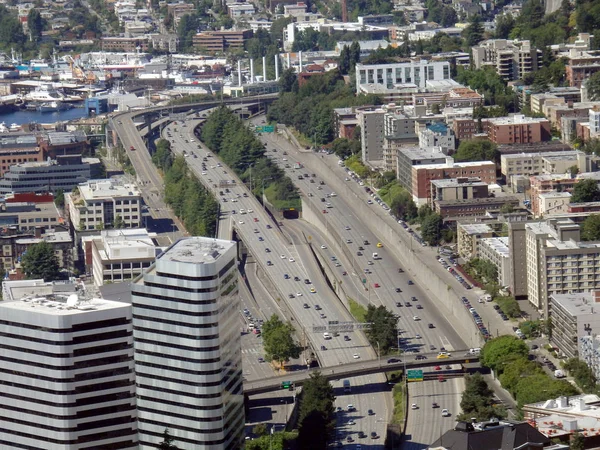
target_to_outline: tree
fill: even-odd
[[[268,432],[267,425],[264,423],[260,423],[253,427],[252,432],[255,435],[260,437],[266,435]]]
[[[493,396],[493,391],[490,389],[480,373],[476,373],[465,377],[465,389],[463,392],[460,405],[463,412],[462,413],[460,419],[464,420],[468,420],[472,417],[476,417],[477,419],[482,421],[494,417],[504,417],[506,412],[502,409],[494,407]]]
[[[461,142],[457,151],[454,156],[455,161],[492,161],[496,162],[498,159],[499,153],[495,144],[489,141],[467,140]]]
[[[335,400],[332,385],[318,372],[310,374],[310,378],[303,386],[303,390],[300,402],[299,423],[298,448],[320,450],[326,450],[328,439],[334,429],[335,420],[333,404]]]
[[[125,223],[121,215],[117,214],[115,217],[113,224],[113,228],[116,229],[121,229],[125,227]]]
[[[37,279],[41,278],[47,281],[53,281],[60,278],[60,269],[58,260],[51,245],[47,241],[42,241],[29,247],[22,256],[21,263],[25,275],[30,279]]]
[[[464,29],[463,34],[464,39],[467,46],[472,47],[476,45],[483,40],[483,35],[484,29],[482,24],[481,19],[479,14],[472,15],[468,26]]]
[[[593,179],[585,179],[578,182],[575,186],[572,193],[571,202],[574,203],[580,203],[600,201],[600,191],[598,187],[598,182]]]
[[[504,203],[500,208],[500,212],[504,214],[506,214],[514,212],[514,206],[510,203]]]
[[[64,191],[63,189],[59,189],[56,194],[54,201],[55,205],[59,208],[64,208],[65,202]]]
[[[508,39],[511,32],[515,26],[515,20],[512,14],[502,14],[496,17],[496,23],[495,37],[498,39]]]
[[[585,436],[582,434],[578,432],[571,434],[571,439],[569,444],[569,448],[572,450],[584,450],[585,448]]]
[[[422,223],[421,228],[421,233],[422,237],[430,246],[434,246],[438,245],[441,239],[442,234],[443,220],[442,216],[436,213],[432,213],[425,218]]]
[[[588,93],[588,97],[590,101],[596,101],[600,100],[600,72],[596,72],[590,76],[586,83]]]
[[[161,450],[179,450],[179,448],[173,444],[171,443],[175,440],[174,439],[170,434],[168,428],[165,428],[165,429],[163,433],[163,441],[160,443],[158,448]]]
[[[583,361],[577,358],[571,358],[565,362],[564,368],[572,375],[578,385],[584,393],[596,393],[597,389],[597,380],[592,369]]]
[[[282,322],[279,317],[274,314],[263,324],[262,333],[264,347],[267,359],[278,361],[279,363],[287,361],[291,358],[295,358],[299,357],[301,350],[300,346],[294,341],[292,334],[295,331],[291,324]]]
[[[43,20],[40,13],[36,8],[31,8],[28,14],[27,23],[30,35],[31,42],[37,43],[40,39],[42,34],[43,28]]]
[[[366,333],[369,342],[383,354],[387,352],[391,348],[397,346],[397,316],[394,314],[383,305],[376,307],[370,304],[367,309],[365,317],[365,321],[372,324]]]
[[[526,358],[529,350],[527,346],[522,340],[517,338],[517,337],[505,335],[489,340],[482,349],[480,360],[484,366],[501,373],[503,369],[503,365],[518,358]]]
[[[582,224],[581,229],[581,236],[582,240],[587,241],[596,241],[600,240],[600,214],[592,214],[586,218]]]

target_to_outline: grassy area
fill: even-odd
[[[348,298],[350,308],[350,312],[358,322],[363,323],[365,322],[365,318],[367,311],[367,309],[363,306],[357,302],[350,298]]]
[[[301,210],[301,202],[300,198],[293,199],[287,200],[274,200],[276,193],[276,188],[274,184],[272,184],[265,188],[264,192],[268,202],[272,204],[275,208],[280,210],[293,208],[299,211]]]
[[[405,404],[404,389],[405,385],[403,383],[399,383],[394,386],[393,392],[394,406],[394,410],[392,419],[392,423],[396,425],[403,426],[404,422],[405,410]]]

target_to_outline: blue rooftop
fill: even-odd
[[[442,122],[436,122],[427,126],[427,129],[431,130],[433,132],[442,134],[446,134],[448,130],[448,128],[446,124]]]

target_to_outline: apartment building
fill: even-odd
[[[600,335],[596,334],[590,335],[586,334],[578,336],[578,341],[579,345],[578,349],[579,353],[579,358],[589,366],[597,380],[600,376]],[[598,426],[600,427],[600,420]]]
[[[456,142],[454,134],[450,128],[445,123],[435,122],[434,123],[427,125],[420,130],[418,134],[419,138],[419,147],[440,147],[445,154],[453,154],[456,148]]]
[[[481,238],[478,246],[478,258],[489,261],[496,267],[498,274],[498,283],[502,286],[508,286],[510,281],[510,258],[509,237],[489,237],[489,238]]]
[[[24,197],[15,196],[21,201],[9,201],[6,199],[0,199],[0,226],[7,227],[14,227],[21,231],[32,231],[38,228],[53,228],[59,225],[66,225],[65,220],[61,212],[54,203],[52,196],[38,196],[42,198],[36,198],[33,196],[20,194]],[[50,201],[45,198],[50,197]]]
[[[452,125],[452,128],[455,135],[456,139],[461,140],[465,140],[472,139],[475,135],[480,133],[479,123],[471,117],[460,117],[455,119]]]
[[[553,174],[530,176],[530,191],[531,207],[533,214],[537,217],[541,215],[542,207],[540,201],[540,195],[544,193],[553,192],[571,192],[576,184],[581,180],[590,179],[597,180],[600,184],[600,172],[587,172],[581,173],[574,177],[569,174]]]
[[[210,52],[224,52],[227,50],[235,50],[233,49],[243,50],[245,44],[253,35],[252,30],[248,29],[249,30],[223,31],[205,31],[198,34],[193,37],[193,44],[195,48],[204,50]]]
[[[80,130],[63,132],[53,131],[44,133],[39,136],[39,145],[43,152],[46,158],[57,159],[58,156],[73,155],[73,156],[85,154],[91,149],[91,145],[84,131]]]
[[[474,65],[478,69],[487,66],[493,67],[502,78],[508,81],[521,79],[526,75],[540,69],[542,52],[531,45],[530,41],[511,41],[503,39],[494,39],[485,41],[472,48],[472,57]]]
[[[396,172],[399,183],[411,193],[413,188],[412,179],[413,175],[412,170],[413,166],[444,164],[450,164],[454,162],[453,158],[448,156],[443,153],[441,148],[433,147],[428,148],[414,147],[400,147],[397,151],[397,163]]]
[[[356,94],[369,92],[371,87],[379,87],[388,90],[392,90],[400,88],[404,85],[413,85],[418,88],[425,88],[427,80],[450,80],[450,63],[446,61],[437,61],[421,59],[415,59],[397,63],[383,64],[356,64]]]
[[[483,104],[484,100],[482,95],[467,87],[462,86],[450,87],[447,91],[429,92],[421,92],[413,94],[413,105],[424,105],[430,112],[435,104],[441,110],[448,107],[455,108],[472,108]]]
[[[574,87],[581,88],[585,81],[592,75],[600,70],[600,53],[596,51],[585,51],[574,49],[570,49],[566,68],[566,78],[569,86]]]
[[[385,109],[378,107],[364,107],[362,108],[357,108],[357,115],[361,131],[361,149],[362,151],[361,158],[364,163],[383,162],[384,117],[385,115]]]
[[[51,246],[57,259],[60,268],[67,271],[72,271],[74,267],[73,262],[73,240],[69,232],[58,229],[48,229],[43,231],[37,228],[31,236],[22,236],[14,240],[14,250],[16,257],[15,266],[19,265],[21,258],[30,247],[41,242],[46,242]]]
[[[500,160],[501,172],[509,185],[512,176],[528,176],[544,174],[565,174],[570,168],[574,166],[578,168],[579,172],[587,172],[587,161],[585,153],[577,150],[570,151],[510,154],[502,154]]]
[[[553,326],[550,341],[553,345],[559,348],[560,352],[569,358],[579,358],[580,337],[598,335],[600,331],[600,296],[600,291],[589,291],[587,292],[579,292],[556,294],[551,294],[549,301],[549,311]]]
[[[397,172],[398,157],[397,156],[399,149],[406,146],[411,146],[418,143],[418,138],[415,127],[416,123],[416,119],[404,111],[404,108],[389,108],[388,112],[384,115],[384,132],[383,149],[384,169],[387,171],[393,171]]]
[[[542,193],[538,195],[539,217],[547,217],[554,215],[564,214],[568,212],[572,194],[569,192],[557,192],[553,191],[551,192]]]
[[[544,118],[530,118],[520,114],[516,114],[508,117],[492,118],[483,120],[482,124],[489,140],[497,144],[525,144],[551,140],[551,126],[549,121]]]
[[[412,166],[412,187],[411,192],[414,200],[419,206],[430,202],[431,190],[431,181],[449,178],[468,178],[479,177],[483,183],[492,184],[496,182],[495,167],[495,163],[488,161],[478,161],[476,162],[466,162],[438,164],[418,165]]]
[[[156,262],[132,286],[132,294],[139,437],[141,450],[155,448],[167,427],[179,446],[203,450],[236,450],[243,447],[244,421],[243,389],[240,338],[237,314],[241,308],[237,286],[236,242],[200,237],[180,239],[156,258]]]
[[[138,449],[132,327],[132,307],[128,304],[83,296],[82,291],[61,293],[56,291],[45,294],[49,287],[41,280],[27,280],[20,282],[3,282],[20,284],[18,290],[27,293],[14,299],[0,302],[0,331],[3,336],[3,345],[0,351],[0,385],[5,387],[0,390],[0,447],[64,450],[119,449]],[[12,290],[3,286],[3,292]]]
[[[157,247],[153,239],[157,234],[150,233],[145,229],[120,229],[118,230],[101,230],[100,235],[86,236],[81,239],[84,251],[84,258],[87,274],[93,276],[95,286],[101,286],[107,283],[116,283],[133,280],[140,275],[153,264],[161,249]]]
[[[5,172],[9,170],[10,166],[18,163],[31,162],[39,162],[44,160],[43,150],[39,147],[37,138],[33,135],[0,136],[0,176],[4,176]]]
[[[480,223],[465,223],[457,222],[457,250],[460,257],[468,261],[468,260],[479,257],[479,244],[481,239],[494,237],[494,232],[493,228],[486,224]]]
[[[146,36],[134,37],[129,37],[110,36],[101,38],[101,44],[104,51],[123,52],[133,53],[137,51],[147,52],[149,48],[149,40]]]
[[[475,177],[471,178],[458,178],[431,180],[431,187],[430,206],[435,210],[435,203],[439,201],[450,200],[461,200],[485,198],[489,197],[488,184],[482,182],[480,178]]]
[[[333,110],[334,114],[335,129],[337,133],[337,138],[345,138],[350,139],[354,136],[354,131],[359,124],[359,121],[356,113],[354,107],[348,107],[346,108],[336,108]]]
[[[444,217],[444,221],[453,221],[462,220],[466,218],[481,217],[488,215],[492,212],[500,210],[505,205],[510,205],[514,208],[519,207],[519,199],[515,197],[506,197],[495,197],[464,199],[439,200],[434,203],[435,208],[434,211]]]
[[[598,288],[600,284],[600,243],[592,242],[582,242],[580,235],[580,226],[569,219],[551,219],[544,222],[533,222],[525,224],[526,236],[527,286],[529,302],[543,313],[545,317],[549,317],[548,299],[551,295],[585,292]]]
[[[116,222],[120,221],[124,228],[139,228],[141,224],[141,211],[142,197],[136,186],[114,179],[95,180],[82,183],[72,192],[65,194],[65,205],[71,223],[74,228],[80,230],[89,230],[111,228]]]
[[[58,191],[69,192],[75,187],[91,178],[93,173],[98,173],[101,164],[98,158],[82,158],[80,154],[74,156],[57,156],[55,160],[50,160],[38,162],[27,162],[11,165],[0,181],[0,194],[4,195],[14,193],[57,193]]]

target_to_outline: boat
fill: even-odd
[[[52,112],[64,111],[70,108],[70,106],[71,105],[60,102],[55,101],[51,102],[45,102],[41,104],[37,107],[37,110],[43,113]]]
[[[44,102],[63,101],[65,100],[65,96],[59,92],[50,85],[46,84],[42,84],[35,89],[24,96],[25,101]]]
[[[9,130],[10,131],[14,132],[19,131],[21,131],[21,126],[15,123],[14,123],[10,125]]]
[[[0,125],[0,133],[8,133],[9,131],[9,130],[6,126],[5,122],[1,122]]]

